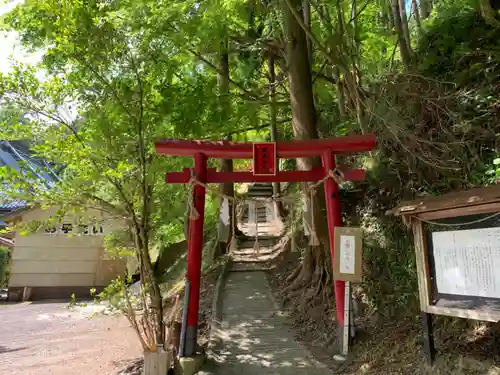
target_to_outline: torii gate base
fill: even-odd
[[[157,142],[155,146],[158,153],[171,156],[190,156],[194,158],[194,169],[186,169],[182,172],[169,172],[166,176],[166,183],[183,184],[189,183],[193,178],[202,183],[269,182],[316,182],[328,176],[337,169],[342,171],[344,180],[359,181],[364,179],[364,170],[351,170],[337,166],[335,154],[370,151],[375,147],[376,139],[374,135],[361,135],[322,139],[294,141],[286,141],[274,143],[250,143],[219,141],[166,140]],[[180,340],[185,344],[180,350],[183,356],[193,356],[196,352],[202,257],[205,196],[205,187],[196,183],[193,193],[193,206],[199,214],[197,218],[190,218],[188,240],[187,267],[188,295],[187,318],[183,325],[184,337]],[[339,197],[339,186],[332,178],[328,178],[324,184],[329,234],[329,242],[333,268],[334,250],[334,228],[341,226],[341,209]],[[209,157],[223,159],[254,159],[253,172],[222,172],[207,168],[207,161]],[[322,159],[322,166],[309,171],[278,171],[277,162],[279,158],[319,157]],[[344,281],[334,280],[337,320],[340,326],[344,326]]]

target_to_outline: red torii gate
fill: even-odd
[[[363,169],[352,170],[336,165],[335,154],[370,151],[375,147],[376,137],[370,134],[310,140],[281,141],[276,143],[260,143],[217,141],[167,140],[156,142],[155,147],[158,153],[171,156],[190,156],[194,158],[194,169],[187,168],[182,172],[167,172],[166,183],[187,184],[194,178],[203,184],[214,183],[257,182],[315,182],[323,179],[337,169],[343,171],[343,180],[359,181],[364,179],[365,173]],[[180,349],[184,356],[192,356],[196,353],[197,334],[204,225],[205,187],[197,183],[193,190],[193,206],[199,214],[196,218],[191,217],[189,225],[187,261],[188,300],[187,317],[183,328],[184,336],[182,340],[184,347]],[[324,183],[329,234],[329,242],[333,268],[334,240],[334,228],[342,225],[338,185],[333,178],[328,178]],[[207,168],[207,158],[232,159],[254,159],[253,171],[245,172],[222,172],[212,168]],[[278,158],[318,157],[322,157],[322,166],[309,171],[278,171]],[[334,280],[337,320],[340,325],[344,325],[344,281]]]

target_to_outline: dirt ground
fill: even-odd
[[[111,316],[102,314],[103,307],[89,303],[87,307],[79,306],[69,309],[66,302],[8,304],[0,302],[0,375],[81,375],[95,374],[104,375],[139,375],[142,370],[142,351],[138,338],[124,316]],[[207,322],[211,313],[211,307],[217,274],[213,271],[203,275],[201,290],[199,335],[202,343],[208,340],[208,329]]]
[[[313,306],[298,310],[294,307],[300,303],[300,296],[297,300],[284,303],[282,291],[286,285],[286,279],[298,262],[298,253],[288,253],[281,261],[276,269],[269,273],[269,279],[275,296],[290,317],[290,323],[297,334],[297,338],[305,344],[316,358],[327,365],[340,375],[488,375],[500,375],[500,323],[496,324],[470,321],[456,318],[434,317],[435,331],[435,342],[437,353],[435,365],[431,368],[425,362],[422,350],[421,329],[418,312],[390,319],[382,317],[378,314],[367,314],[357,319],[356,327],[358,334],[357,340],[352,347],[348,360],[340,363],[333,360],[333,355],[338,353],[334,307],[320,308]]]
[[[217,282],[218,274],[217,269],[207,273],[202,276],[201,288],[200,293],[200,305],[199,320],[198,331],[199,337],[198,341],[200,345],[205,346],[209,339],[209,326],[208,324],[211,318],[212,310],[212,305],[216,283]]]
[[[97,306],[81,307],[70,310],[67,303],[57,302],[53,303],[0,304],[0,375],[69,375],[92,374],[113,375],[120,372],[128,363],[141,356],[140,344],[135,334],[124,317],[100,315],[93,317],[93,313],[102,308]]]

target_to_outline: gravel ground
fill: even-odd
[[[68,303],[54,302],[49,303],[15,304],[0,304],[0,375],[81,375],[86,374],[113,375],[118,373],[141,356],[141,347],[135,333],[123,316],[92,315],[103,307],[92,305],[68,310]]]

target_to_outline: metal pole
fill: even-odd
[[[180,339],[179,350],[179,357],[184,357],[185,349],[185,344],[187,324],[187,317],[189,300],[190,290],[190,284],[189,280],[186,280],[185,283],[184,297],[183,301],[182,320]]]

